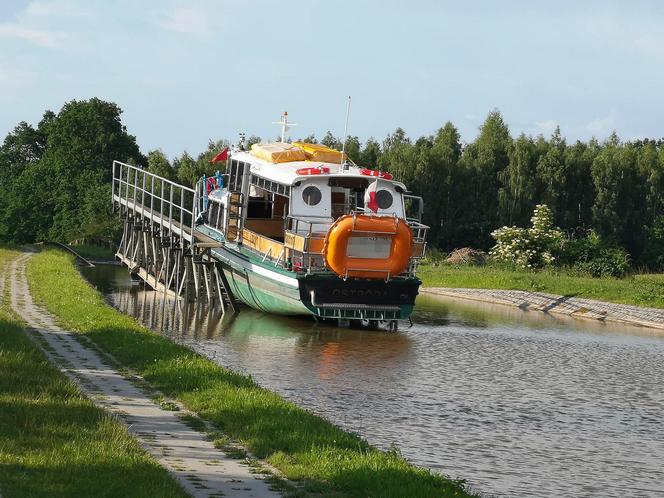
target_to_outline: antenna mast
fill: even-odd
[[[281,125],[282,129],[281,134],[281,142],[285,142],[285,137],[286,133],[292,126],[296,126],[296,123],[289,123],[288,120],[288,114],[286,110],[282,115],[280,119],[280,121],[271,123],[274,124]]]
[[[351,102],[351,96],[348,96],[347,109],[345,124],[344,132],[344,136],[342,146],[342,155],[345,154],[345,147],[348,136],[348,128],[350,112]]]

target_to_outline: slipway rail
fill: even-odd
[[[228,308],[235,310],[236,305],[221,266],[210,255],[210,248],[218,246],[218,242],[195,230],[198,196],[195,190],[135,166],[114,160],[113,165],[112,198],[114,211],[118,212],[123,222],[123,235],[115,256],[126,266],[152,288],[174,298],[182,298],[188,301],[204,299],[211,304],[219,303],[224,311]]]

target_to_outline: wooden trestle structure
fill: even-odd
[[[118,212],[123,222],[123,234],[116,256],[134,274],[141,278],[150,287],[171,297],[188,301],[205,300],[210,306],[219,305],[224,312],[229,309],[235,311],[237,307],[220,264],[210,256],[210,249],[220,243],[194,229],[198,211],[197,202],[200,197],[194,189],[181,185],[132,165],[114,161],[113,166],[112,198],[114,211]]]

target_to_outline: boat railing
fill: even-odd
[[[309,272],[327,272],[322,253],[325,237],[332,223],[331,217],[311,217],[303,218],[290,215],[286,217],[284,236],[284,245],[289,252],[289,256],[293,267],[299,270]]]
[[[329,271],[325,265],[323,257],[323,248],[327,232],[332,224],[329,217],[318,219],[309,217],[305,218],[294,216],[288,216],[286,220],[284,238],[284,245],[290,252],[290,257],[294,265],[301,267],[303,271],[311,272],[318,271]],[[407,219],[406,221],[413,234],[413,248],[408,267],[401,275],[414,276],[421,260],[425,257],[426,247],[426,238],[429,227],[414,219]]]

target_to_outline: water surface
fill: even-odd
[[[394,443],[411,462],[468,481],[475,489],[496,496],[569,497],[664,497],[664,338],[646,329],[561,318],[504,307],[424,297],[418,298],[413,327],[394,333],[336,328],[306,319],[272,316],[245,309],[237,315],[222,318],[201,308],[187,309],[130,283],[125,268],[103,267],[83,270],[115,306],[172,339],[183,342],[225,366],[251,375],[256,381],[345,428],[357,432],[378,447],[387,448]]]

